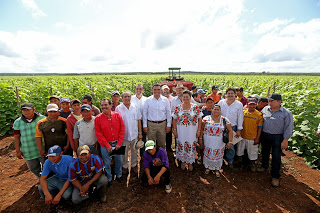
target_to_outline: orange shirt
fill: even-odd
[[[210,96],[209,94],[207,98],[211,97],[214,101],[214,103],[218,103],[221,99],[221,95],[219,94],[213,95],[211,92]]]

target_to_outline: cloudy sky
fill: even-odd
[[[42,73],[125,72],[166,71],[168,67],[179,66],[185,71],[222,72],[260,72],[264,71],[275,72],[320,72],[320,0],[270,0],[266,1],[250,0],[203,0],[199,1],[189,0],[165,0],[159,1],[147,0],[14,0],[0,0],[0,73]]]

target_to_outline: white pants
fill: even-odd
[[[129,160],[128,155],[129,147],[130,145],[131,153],[131,168],[137,166],[137,150],[135,150],[134,145],[134,144],[137,139],[135,139],[131,141],[123,140],[123,141],[122,145],[126,147],[125,152],[125,154],[123,156],[123,168],[127,169],[129,166]]]
[[[244,154],[244,150],[247,149],[248,157],[249,159],[253,161],[253,160],[257,160],[258,156],[258,150],[259,144],[255,145],[252,144],[254,144],[254,140],[250,140],[244,139],[238,143],[237,151],[237,155],[239,156],[243,156]]]

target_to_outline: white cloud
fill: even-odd
[[[60,30],[67,30],[68,31],[72,30],[72,25],[61,22],[57,22],[55,25],[55,26],[58,30],[62,29]]]
[[[35,0],[21,0],[22,3],[25,8],[30,11],[33,17],[35,18],[44,17],[42,16],[47,16],[37,5],[34,1]]]
[[[273,21],[260,24],[255,30],[254,28],[254,32],[258,34],[269,33],[274,31],[278,31],[282,26],[282,25],[286,25],[293,21],[291,20],[281,20],[277,18],[273,20]]]

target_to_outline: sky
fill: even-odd
[[[181,67],[181,71],[220,72],[320,72],[320,0],[270,0],[266,1],[250,0],[203,0],[199,1],[189,0],[165,0],[159,1],[147,0],[0,0],[0,73],[80,73],[103,72],[158,72],[167,71],[169,67]]]

